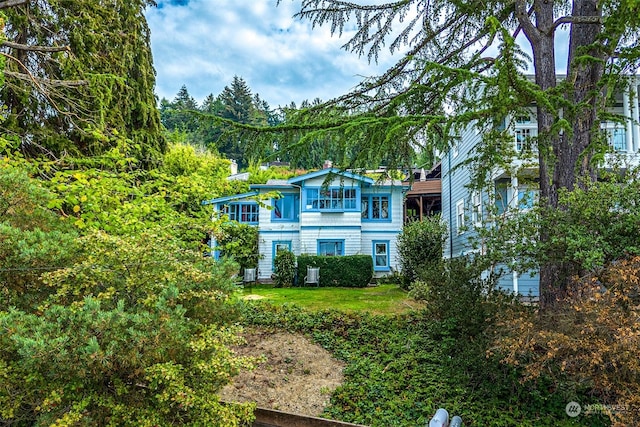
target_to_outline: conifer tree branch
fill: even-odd
[[[67,46],[50,46],[52,47],[44,46],[39,46],[27,45],[13,42],[4,40],[0,45],[20,50],[38,52],[53,52],[70,51],[70,48]]]
[[[541,34],[539,29],[535,27],[530,17],[530,12],[526,8],[526,4],[525,0],[515,0],[515,11],[516,17],[526,36],[532,40],[541,38]]]
[[[563,24],[603,24],[603,19],[599,16],[563,16],[555,21],[552,28],[555,30],[557,27]]]
[[[39,86],[46,85],[46,86],[69,87],[74,87],[85,86],[89,84],[87,80],[65,80],[49,79],[33,76],[35,75],[29,74],[16,72],[5,70],[4,74],[11,77],[25,81],[30,81],[35,83],[39,83]]]
[[[24,4],[26,4],[28,0],[5,0],[7,1],[0,2],[0,10]]]

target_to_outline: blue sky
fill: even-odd
[[[383,56],[379,64],[369,64],[367,60],[340,48],[348,39],[349,32],[340,37],[331,36],[329,28],[312,28],[309,23],[292,17],[300,8],[300,0],[283,0],[276,8],[276,0],[167,0],[158,2],[158,8],[148,8],[146,15],[151,31],[151,41],[157,75],[156,92],[159,98],[173,99],[182,85],[186,85],[191,95],[200,103],[210,92],[215,96],[221,93],[224,87],[230,85],[234,75],[242,77],[254,93],[258,93],[272,108],[287,105],[293,100],[298,106],[304,100],[322,99],[327,100],[347,92],[366,76],[378,75],[395,62],[388,54]]]

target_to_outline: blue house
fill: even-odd
[[[302,254],[337,256],[363,254],[372,255],[375,277],[385,276],[398,267],[396,240],[403,226],[403,199],[408,187],[400,181],[388,180],[381,182],[362,175],[333,168],[327,168],[285,180],[270,180],[265,184],[251,185],[248,193],[208,200],[202,203],[213,205],[216,212],[227,215],[230,220],[253,225],[258,228],[259,250],[258,280],[268,280],[272,277],[274,257],[279,250],[291,250],[296,256]],[[211,250],[215,249],[214,241]]]
[[[448,236],[444,251],[444,257],[449,258],[483,252],[484,248],[477,232],[480,227],[490,227],[502,218],[530,208],[539,195],[536,180],[538,173],[538,165],[536,144],[537,128],[535,108],[506,118],[502,126],[513,134],[513,147],[514,157],[507,167],[495,167],[489,182],[482,191],[470,190],[471,173],[465,162],[476,155],[475,149],[480,143],[485,130],[473,123],[461,131],[456,144],[444,154],[441,160],[442,174],[442,218],[448,225]],[[622,121],[601,122],[601,127],[604,137],[608,139],[612,153],[605,166],[612,164],[614,157],[627,165],[638,165],[640,158],[640,136],[638,90],[639,80],[633,76],[629,90],[617,94],[610,112],[627,119]],[[526,296],[539,297],[539,275],[536,270],[520,273],[496,266],[503,273],[498,284],[501,288]]]

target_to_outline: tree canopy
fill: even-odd
[[[1,130],[7,137],[18,142],[22,151],[34,155],[57,156],[64,152],[83,154],[99,154],[126,141],[126,149],[146,163],[155,162],[166,147],[160,131],[160,123],[154,91],[155,77],[150,46],[150,34],[143,11],[155,2],[148,0],[112,0],[100,2],[93,0],[67,1],[1,1],[0,8],[4,13],[3,30],[0,52],[6,63],[4,74],[5,83],[0,92],[0,104],[6,113]]]

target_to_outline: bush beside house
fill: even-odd
[[[371,256],[367,255],[329,256],[300,255],[298,258],[298,285],[304,286],[304,278],[306,275],[307,267],[320,267],[320,286],[366,287],[373,278],[373,262]]]

